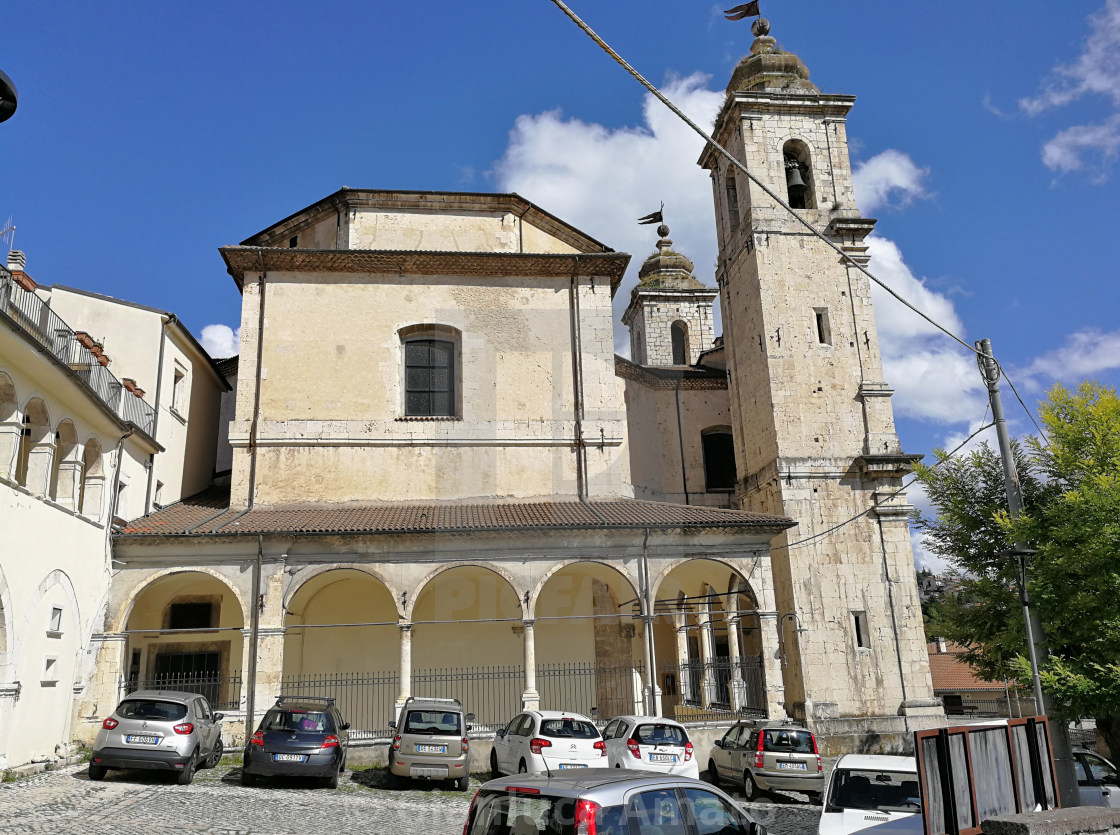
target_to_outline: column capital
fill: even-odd
[[[399,622],[398,627],[402,633],[409,633],[413,627],[413,623],[409,622]]]
[[[115,642],[122,643],[127,642],[129,635],[126,633],[93,633],[90,638],[91,642],[110,643]]]
[[[778,611],[759,611],[755,614],[761,619],[775,620],[778,616]]]
[[[522,619],[522,625],[527,628],[533,628],[535,624],[535,619],[533,618]]]

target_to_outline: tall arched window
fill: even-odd
[[[40,398],[34,398],[28,402],[24,409],[16,472],[16,482],[39,495],[48,493],[53,444],[50,434],[50,422],[45,403]]]
[[[725,180],[725,189],[729,227],[732,235],[738,230],[740,223],[740,212],[735,173],[735,169],[729,166]]]
[[[459,413],[459,347],[461,343],[460,332],[455,328],[439,325],[416,325],[400,330],[403,351],[404,413],[405,417],[457,417]]]
[[[730,427],[713,427],[702,431],[702,444],[704,463],[706,489],[708,492],[733,490],[737,479],[733,439]]]
[[[77,436],[73,423],[69,420],[62,420],[55,433],[55,448],[52,464],[49,495],[52,499],[73,509],[80,476],[80,465],[75,456],[77,445]]]
[[[686,323],[678,320],[671,325],[671,339],[673,362],[674,365],[686,365],[690,364],[690,348],[688,334],[688,328]]]
[[[788,203],[792,209],[812,209],[817,207],[815,196],[813,172],[808,145],[799,140],[789,140],[783,148],[783,157]]]
[[[101,509],[104,486],[104,478],[102,462],[102,449],[99,441],[95,437],[87,440],[84,446],[82,458],[82,466],[81,487],[78,502],[78,511],[88,518],[98,521],[101,515]]]
[[[13,477],[12,466],[15,462],[16,452],[21,443],[22,425],[17,412],[17,400],[14,385],[9,376],[0,371],[0,478],[9,479]]]

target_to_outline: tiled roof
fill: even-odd
[[[963,660],[963,651],[958,645],[949,644],[946,652],[938,652],[935,644],[929,644],[927,648],[929,653],[929,661],[934,691],[987,690],[1004,691],[1004,683],[985,680],[978,675],[975,669]]]
[[[236,376],[238,372],[239,362],[239,355],[214,360],[215,367],[221,375],[227,379],[232,376]]]
[[[763,533],[776,533],[796,524],[789,519],[772,515],[626,499],[581,502],[569,499],[526,501],[352,504],[257,507],[247,513],[228,509],[229,499],[228,488],[214,488],[127,524],[117,533],[117,537],[238,535],[282,532],[323,534],[435,533],[537,529],[617,529],[621,528],[702,529],[748,529]]]
[[[724,370],[708,367],[686,366],[674,366],[664,367],[639,365],[623,357],[615,355],[615,376],[641,383],[651,389],[672,390],[678,388],[685,390],[719,390],[728,388],[727,374]]]

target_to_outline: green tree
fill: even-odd
[[[1024,513],[1013,522],[1007,512],[999,454],[985,445],[961,459],[950,459],[938,449],[936,467],[919,467],[918,476],[927,489],[937,518],[918,520],[933,551],[947,560],[960,575],[961,597],[942,606],[938,617],[945,636],[967,647],[966,657],[989,678],[1017,677],[1026,684],[1029,674],[1015,563],[1007,554],[1014,542],[1026,542],[1037,551],[1030,564],[1029,594],[1043,624],[1051,658],[1042,671],[1043,684],[1063,717],[1093,716],[1113,752],[1120,752],[1120,402],[1114,389],[1086,382],[1073,391],[1056,385],[1038,410],[1049,443],[1028,437],[1024,448],[1013,444],[1023,495]]]

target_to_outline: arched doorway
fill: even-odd
[[[399,619],[393,592],[377,577],[356,568],[335,568],[315,574],[299,585],[286,604],[282,678],[279,689],[286,694],[333,698],[351,726],[351,738],[370,738],[387,733],[399,690]]]
[[[210,573],[184,571],[163,576],[143,587],[135,597],[126,624],[128,636],[124,688],[127,692],[143,689],[168,689],[202,693],[217,708],[230,710],[240,708],[244,617],[238,598],[230,587]]]
[[[540,708],[573,710],[589,715],[593,706],[602,718],[643,711],[643,639],[637,591],[632,581],[620,570],[603,563],[584,560],[565,565],[548,576],[535,597],[535,637],[536,683]]]
[[[656,620],[654,630],[658,672],[664,714],[682,720],[714,719],[734,715],[766,716],[768,711],[762,659],[763,645],[757,600],[748,580],[733,567],[715,560],[692,559],[676,565],[661,578],[656,589],[655,604]]]
[[[410,689],[401,694],[460,699],[466,711],[476,713],[475,729],[502,727],[521,707],[525,683],[525,628],[520,592],[497,569],[476,565],[463,565],[439,571],[422,584],[409,611],[411,628],[402,631],[402,640],[411,652],[409,656],[402,646],[402,677],[409,676]]]

